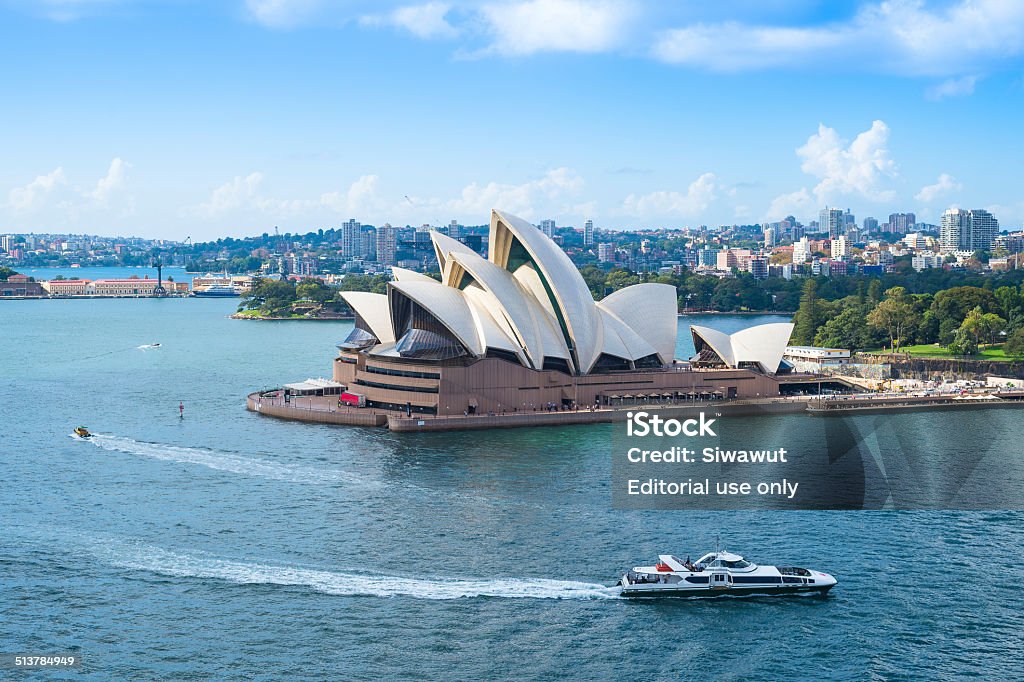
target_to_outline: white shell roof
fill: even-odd
[[[387,295],[364,292],[347,291],[340,293],[342,297],[364,321],[370,328],[372,332],[381,343],[390,343],[396,340],[392,325]]]
[[[603,308],[598,308],[604,326],[601,352],[633,361],[657,352],[653,346],[617,317]]]
[[[533,225],[517,217],[494,210],[492,214],[489,246],[491,259],[498,265],[507,268],[512,241],[509,237],[514,236],[528,252],[546,280],[554,296],[575,348],[580,371],[585,372],[593,365],[601,351],[603,326],[592,295],[577,267],[562,249]]]
[[[424,281],[436,283],[438,281],[425,274],[403,268],[392,266],[392,273],[395,280],[403,282],[412,281]]]
[[[477,322],[462,291],[442,284],[428,277],[428,281],[394,281],[389,284],[389,291],[398,290],[430,312],[456,336],[472,354],[479,356],[483,354],[484,348],[477,330]]]
[[[491,297],[478,299],[487,303],[494,317],[506,321],[514,339],[518,340],[534,368],[541,367],[545,356],[568,359],[569,355],[555,319],[508,271],[482,258],[474,252],[453,252],[448,253],[449,261],[446,271],[446,282],[451,286],[458,286],[448,275],[453,278],[459,276],[460,270],[469,274],[480,288],[489,293]]]
[[[738,367],[741,363],[750,362],[758,363],[764,373],[773,374],[777,371],[794,326],[792,323],[773,323],[746,328],[731,335],[706,327],[691,325],[690,329],[695,338],[699,337],[718,354],[729,367]]]
[[[666,365],[673,360],[676,342],[677,308],[675,287],[662,284],[635,285],[611,294],[599,303],[595,302],[581,274],[562,249],[533,225],[513,215],[492,211],[489,259],[484,259],[466,245],[439,232],[430,232],[444,282],[406,269],[393,267],[394,279],[388,290],[402,293],[433,314],[478,358],[491,348],[513,352],[526,367],[542,368],[545,356],[568,360],[579,374],[586,374],[603,353],[634,361],[656,353]],[[381,295],[347,292],[343,294],[382,342],[372,353],[395,353],[390,307]],[[526,264],[508,263],[514,242],[520,243],[530,259]],[[732,363],[733,341],[723,334],[711,344],[722,349]],[[568,348],[575,348],[575,359]]]
[[[452,252],[459,253],[475,253],[472,249],[461,242],[446,235],[436,230],[431,230],[429,234],[431,238],[439,265],[440,272],[444,273],[446,269],[447,255]]]
[[[612,293],[597,303],[598,307],[612,314],[655,348],[663,363],[668,364],[674,360],[678,329],[677,321],[678,311],[677,293],[675,287],[667,284],[653,283],[645,283],[627,287]]]

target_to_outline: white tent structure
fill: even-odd
[[[596,303],[582,276],[565,252],[539,229],[518,217],[492,210],[487,260],[465,245],[438,232],[430,232],[443,281],[396,267],[386,295],[343,291],[342,296],[356,312],[356,328],[340,347],[383,356],[439,361],[465,356],[472,358],[497,357],[534,369],[557,369],[575,375],[667,366],[673,362],[676,339],[677,311],[676,289],[670,285],[650,283],[630,286]]]
[[[773,323],[748,328],[730,335],[707,327],[691,325],[690,330],[697,355],[690,361],[696,366],[724,366],[730,368],[752,368],[769,375],[774,375],[779,369],[785,350],[794,327],[793,323]]]

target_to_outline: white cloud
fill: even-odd
[[[817,133],[809,137],[807,142],[795,152],[803,160],[801,167],[804,172],[817,177],[820,181],[813,191],[819,203],[823,204],[851,195],[874,201],[889,201],[895,197],[895,192],[884,187],[887,180],[896,176],[896,165],[889,155],[888,145],[889,129],[883,121],[876,120],[868,130],[861,133],[848,145],[839,135],[836,130],[821,124]]]
[[[783,66],[815,68],[825,64],[850,69],[879,71],[913,75],[958,75],[996,61],[1014,58],[1024,51],[1024,4],[1018,0],[959,0],[931,8],[920,0],[887,0],[864,5],[849,21],[817,26],[773,26],[736,23],[696,24],[665,31],[655,41],[651,55],[665,62],[706,68],[717,71],[739,71]]]
[[[40,175],[23,187],[12,188],[9,192],[7,205],[16,212],[23,212],[38,209],[44,202],[47,196],[51,194],[56,188],[68,184],[62,167],[58,167],[53,171],[45,175]]]
[[[215,189],[208,200],[199,206],[199,212],[208,216],[212,216],[238,209],[259,206],[261,200],[258,195],[258,189],[263,179],[262,173],[254,172],[244,177],[239,176]]]
[[[357,179],[347,189],[324,192],[316,198],[283,199],[270,196],[263,191],[264,176],[260,171],[237,177],[213,190],[209,198],[188,212],[210,219],[221,219],[248,214],[274,215],[305,221],[328,220],[340,217],[356,217],[369,221],[422,220],[433,215],[462,217],[487,216],[491,208],[503,208],[526,218],[542,214],[576,214],[581,204],[573,203],[584,187],[584,180],[570,168],[552,169],[540,177],[520,184],[490,182],[485,184],[473,183],[466,186],[454,197],[406,198],[400,195],[390,198],[381,192],[379,175],[367,174]]]
[[[675,191],[658,191],[643,195],[630,194],[623,202],[623,210],[629,215],[640,218],[655,216],[674,216],[692,218],[697,217],[708,208],[716,200],[718,188],[716,176],[712,173],[704,173],[690,184],[685,194]]]
[[[321,8],[322,2],[318,0],[246,0],[245,4],[250,16],[259,23],[272,28],[289,28],[300,24],[311,18]]]
[[[913,197],[917,200],[928,203],[931,202],[940,196],[952,191],[960,191],[963,187],[961,183],[957,182],[950,174],[943,173],[938,178],[936,183],[924,187]]]
[[[487,32],[492,36],[492,44],[483,52],[511,56],[523,56],[546,51],[561,51],[591,53],[606,51],[618,46],[623,36],[623,30],[632,14],[632,5],[623,1],[601,0],[527,0],[519,2],[506,2],[483,5],[478,12],[485,23]]]
[[[816,203],[806,188],[776,197],[772,202],[765,215],[765,219],[769,221],[777,221],[789,215],[800,218],[812,215],[816,207]]]
[[[97,182],[96,187],[92,190],[84,193],[84,195],[94,200],[101,205],[107,205],[111,195],[124,187],[126,182],[126,171],[131,166],[119,157],[115,157],[111,162],[110,166],[106,175]]]
[[[457,215],[487,215],[492,208],[500,208],[529,219],[543,212],[558,213],[567,211],[563,204],[582,192],[585,182],[573,169],[562,167],[547,172],[544,176],[518,185],[490,182],[485,185],[473,183],[463,188],[458,197],[441,203],[443,207]]]
[[[368,15],[360,18],[360,24],[366,26],[392,26],[403,29],[422,39],[443,38],[450,38],[456,36],[458,32],[447,20],[446,16],[451,9],[451,4],[439,2],[429,2],[425,4],[400,7],[385,15]]]
[[[969,75],[958,78],[954,78],[948,79],[926,90],[925,97],[931,100],[936,101],[950,97],[968,96],[974,93],[976,83],[980,78],[976,75]]]
[[[379,177],[375,174],[363,175],[349,186],[346,192],[331,192],[321,195],[320,205],[341,213],[350,214],[361,214],[380,209],[382,205],[378,192]]]

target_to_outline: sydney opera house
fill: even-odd
[[[697,355],[686,361],[676,360],[677,324],[677,293],[673,286],[651,283],[633,285],[595,301],[577,268],[559,246],[530,223],[505,213],[492,211],[487,259],[458,241],[438,232],[431,233],[442,280],[396,267],[386,295],[345,291],[342,295],[356,313],[354,329],[339,346],[332,379],[375,410],[439,415],[492,414],[634,404],[638,400],[672,401],[777,395],[786,365],[781,358],[793,325],[783,324],[762,325],[731,335],[700,327],[691,327]]]

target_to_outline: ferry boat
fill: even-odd
[[[751,595],[785,595],[803,593],[825,594],[838,583],[832,575],[799,567],[758,566],[738,555],[725,551],[716,551],[705,554],[695,562],[683,561],[672,555],[660,555],[656,565],[635,567],[622,576],[619,582],[622,597],[709,597]]]
[[[193,289],[193,296],[200,297],[236,297],[240,295],[233,285],[229,283],[219,284],[212,284],[204,288]]]

